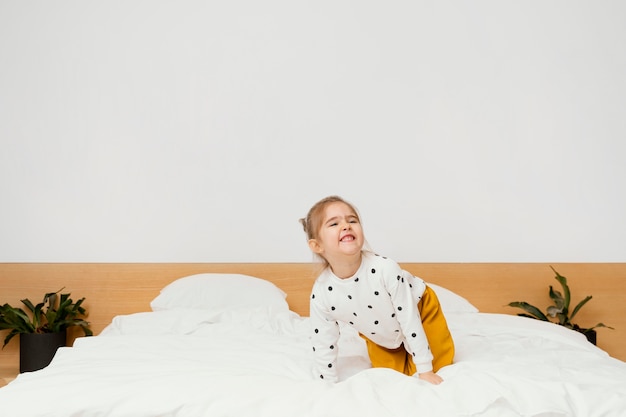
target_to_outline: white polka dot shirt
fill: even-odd
[[[313,287],[310,303],[310,318],[313,332],[311,337],[316,359],[316,372],[318,377],[331,382],[337,382],[337,363],[339,332],[339,322],[346,323],[378,345],[392,349],[397,348],[404,343],[404,347],[412,356],[419,373],[432,371],[432,355],[423,329],[417,304],[421,298],[426,287],[424,281],[401,269],[395,261],[364,251],[360,268],[354,276],[344,279],[339,278],[328,268],[321,273]]]

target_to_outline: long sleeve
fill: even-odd
[[[339,327],[337,322],[334,318],[330,316],[322,295],[323,291],[320,287],[319,283],[315,283],[311,297],[310,305],[311,339],[315,356],[316,366],[316,376],[330,382],[338,382],[337,362],[338,352]]]
[[[410,353],[419,373],[427,372],[433,370],[432,363],[433,357],[421,320],[420,312],[417,305],[426,287],[424,281],[403,270],[396,263],[397,269],[394,271],[395,279],[386,280],[391,301],[397,313],[397,319],[405,339],[405,348]]]

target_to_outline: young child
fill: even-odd
[[[338,196],[330,196],[316,203],[310,210],[306,218],[300,220],[306,232],[310,249],[324,260],[325,267],[313,286],[310,303],[310,318],[313,330],[312,339],[319,377],[326,381],[337,382],[337,362],[339,331],[338,323],[342,322],[355,328],[366,341],[369,356],[373,366],[390,368],[435,384],[444,381],[436,373],[441,367],[451,364],[454,356],[454,344],[435,293],[420,279],[403,270],[396,262],[363,249],[366,243],[358,212],[353,206]]]

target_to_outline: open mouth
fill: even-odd
[[[353,235],[349,234],[344,236],[340,239],[340,242],[350,242],[355,240],[355,237]]]

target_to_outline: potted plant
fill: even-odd
[[[584,334],[591,343],[596,344],[596,328],[603,327],[613,329],[613,328],[602,323],[599,323],[592,327],[586,328],[582,328],[578,325],[573,323],[572,320],[580,310],[588,301],[592,299],[592,296],[587,296],[582,300],[570,311],[571,294],[566,277],[562,276],[551,266],[550,267],[556,275],[555,278],[560,284],[563,291],[562,293],[549,286],[549,295],[555,304],[548,307],[545,314],[538,308],[524,301],[517,301],[509,303],[508,306],[524,309],[525,313],[518,314],[519,316],[528,317],[544,321],[554,322],[555,323]]]
[[[66,336],[68,327],[79,326],[87,337],[93,334],[89,326],[89,322],[85,321],[86,311],[82,304],[86,298],[83,298],[74,303],[69,294],[59,294],[62,290],[45,294],[42,302],[35,305],[28,299],[21,300],[27,310],[6,304],[0,306],[0,330],[10,330],[4,340],[3,349],[15,335],[20,335],[20,372],[35,371],[48,365],[59,347],[66,346]]]

